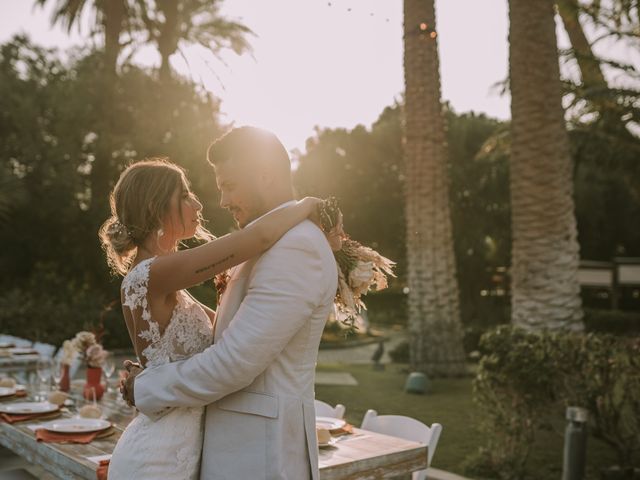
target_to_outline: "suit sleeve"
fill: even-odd
[[[207,405],[251,384],[256,377],[261,374],[311,316],[321,301],[325,291],[321,257],[313,246],[303,241],[296,245],[276,246],[263,255],[254,268],[247,293],[240,307],[218,342],[204,351],[185,360],[147,369],[136,378],[134,389],[135,400],[137,408],[151,418],[158,418],[170,407]]]

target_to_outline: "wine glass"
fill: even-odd
[[[105,360],[103,366],[103,372],[106,379],[106,383],[107,391],[110,392],[112,391],[110,385],[110,379],[115,371],[115,362],[110,353],[109,355]]]
[[[36,372],[38,377],[40,381],[40,389],[38,393],[39,399],[41,401],[47,400],[46,396],[49,390],[51,379],[52,374],[52,370],[51,359],[47,357],[40,357],[37,361],[36,368]],[[44,384],[44,388],[42,390],[42,384]]]
[[[54,358],[53,363],[52,378],[56,386],[56,390],[60,391],[60,383],[62,379],[63,371],[63,366],[61,358]]]

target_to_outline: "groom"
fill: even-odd
[[[186,360],[146,369],[140,373],[134,368],[125,386],[125,395],[140,411],[153,419],[161,417],[170,407],[207,406],[200,479],[317,479],[319,475],[314,403],[314,378],[318,347],[325,322],[332,308],[337,285],[337,271],[334,257],[324,234],[313,222],[307,220],[290,230],[267,252],[234,268],[217,309],[214,346]],[[252,127],[235,128],[211,145],[208,152],[208,159],[215,169],[217,185],[221,193],[220,206],[229,209],[241,229],[266,213],[285,206],[294,201],[290,164],[287,152],[274,134]]]

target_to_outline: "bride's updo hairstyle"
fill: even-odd
[[[135,257],[138,248],[152,232],[157,235],[169,210],[172,195],[187,182],[183,169],[164,158],[151,158],[131,164],[122,173],[110,196],[111,215],[100,228],[98,234],[107,258],[107,262],[114,274],[126,275]],[[196,231],[195,238],[202,240],[212,240],[212,235],[200,224]]]

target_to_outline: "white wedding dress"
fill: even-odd
[[[198,479],[203,436],[203,423],[204,407],[192,408],[176,408],[155,422],[140,412],[124,431],[115,448],[109,465],[108,476],[109,480],[142,479]],[[140,262],[123,278],[122,287],[125,306],[132,310],[141,308],[142,320],[148,324],[148,329],[138,335],[150,343],[142,352],[148,367],[184,359],[202,351],[213,343],[213,329],[209,318],[200,305],[184,290],[177,293],[177,303],[169,323],[161,336],[158,323],[151,318],[147,303],[147,288],[149,277],[149,268],[155,257]]]

